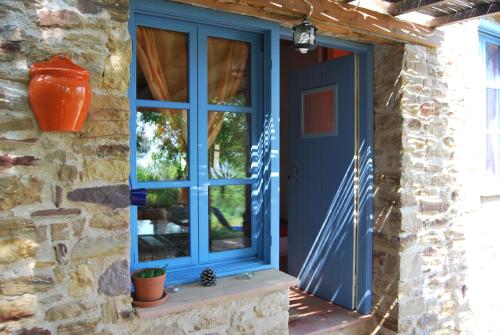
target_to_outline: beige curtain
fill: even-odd
[[[155,100],[172,101],[187,101],[188,53],[187,39],[186,34],[141,27],[137,27],[137,62],[143,72],[149,88]],[[228,99],[234,98],[245,76],[249,53],[248,44],[242,42],[216,38],[209,38],[208,57],[208,82],[209,90],[208,95],[211,103],[226,104]],[[179,111],[167,109],[161,109],[167,115],[171,127],[180,130],[179,142],[183,150],[187,150],[187,118],[186,111],[182,111],[182,117],[178,117]],[[208,146],[211,147],[222,127],[224,118],[222,113],[208,113]],[[187,201],[186,195],[180,195],[183,200]]]

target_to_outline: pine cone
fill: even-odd
[[[202,287],[203,286],[215,286],[216,284],[216,276],[215,272],[211,269],[209,268],[205,268],[200,275],[200,279]]]

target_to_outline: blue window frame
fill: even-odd
[[[188,237],[182,240],[186,247],[183,253],[171,258],[160,256],[149,259],[140,256],[139,243],[144,244],[144,240],[139,238],[140,229],[138,215],[144,216],[144,209],[131,206],[131,271],[142,268],[168,266],[168,283],[183,283],[197,280],[202,269],[209,265],[221,276],[269,268],[278,266],[279,215],[278,210],[278,144],[278,99],[270,99],[278,96],[278,67],[271,67],[272,61],[278,62],[276,55],[279,50],[279,33],[276,25],[259,20],[240,17],[235,21],[235,16],[187,6],[151,0],[132,3],[132,10],[129,27],[132,38],[133,50],[129,96],[131,104],[131,187],[136,188],[147,188],[151,194],[160,194],[165,190],[188,190],[187,205],[177,206],[183,210],[183,220],[187,221]],[[138,44],[136,33],[138,27],[183,34],[186,38],[187,57],[186,66],[187,95],[183,98],[172,101],[155,100],[137,96],[138,69],[137,54]],[[138,142],[136,135],[142,114],[166,110],[174,114],[180,111],[187,118],[186,135],[187,155],[183,157],[186,171],[182,178],[154,181],[138,176],[137,171],[138,158],[137,154]],[[209,101],[208,90],[208,42],[211,38],[242,42],[249,46],[248,76],[249,80],[250,101],[238,105],[220,104],[216,101]],[[210,178],[208,150],[208,115],[215,112],[246,119],[250,129],[250,170],[247,177]],[[250,243],[239,248],[220,251],[211,250],[209,222],[212,209],[209,190],[231,186],[246,189],[244,197],[250,197],[251,226]],[[185,227],[181,227],[180,235],[185,236]]]
[[[485,174],[490,184],[494,179],[496,187],[500,181],[500,25],[493,22],[483,20],[480,25],[480,50],[483,67],[483,97],[485,115],[483,118],[483,127],[485,142],[484,157],[483,161]]]

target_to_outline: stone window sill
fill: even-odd
[[[219,304],[256,296],[298,285],[298,280],[289,275],[274,269],[255,272],[254,278],[249,280],[240,279],[235,276],[221,278],[217,280],[217,285],[212,287],[203,287],[196,283],[181,286],[181,291],[174,293],[170,293],[165,303],[156,307],[148,308],[136,308],[136,313],[139,318],[144,319],[161,316],[193,309],[203,307],[210,304]]]

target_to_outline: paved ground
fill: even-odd
[[[496,335],[500,334],[500,321],[498,318],[500,315],[500,201],[494,202],[483,202],[480,213],[467,221],[466,228],[466,236],[467,258],[469,270],[468,291],[469,299],[473,315],[473,335]]]

